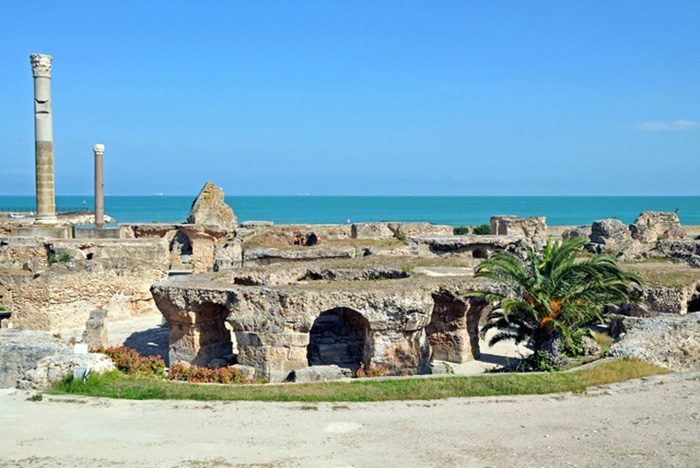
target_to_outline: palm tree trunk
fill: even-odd
[[[535,333],[532,344],[536,353],[540,352],[544,365],[556,369],[560,369],[564,363],[564,359],[561,353],[561,347],[562,343],[561,336],[558,332],[551,332],[542,330]]]

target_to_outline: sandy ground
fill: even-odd
[[[0,467],[101,467],[114,466],[135,467],[563,467],[700,467],[700,372],[689,374],[675,374],[602,387],[582,395],[562,394],[554,395],[457,399],[412,402],[316,404],[243,402],[133,401],[47,396],[40,403],[26,400],[31,393],[9,390],[0,391]]]

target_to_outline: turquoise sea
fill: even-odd
[[[487,223],[492,215],[546,216],[548,225],[574,225],[589,224],[596,220],[616,217],[626,223],[632,223],[642,211],[678,211],[681,223],[687,225],[700,225],[700,197],[506,197],[461,197],[367,196],[345,197],[321,196],[227,196],[226,201],[232,208],[240,221],[265,220],[279,224],[300,223],[347,223],[348,219],[352,222],[403,221],[420,221],[452,225],[473,225]],[[120,222],[184,222],[195,196],[105,196],[105,212]],[[35,211],[34,196],[0,196],[0,211]],[[57,210],[79,211],[82,207],[93,210],[93,197],[71,196],[56,196]]]

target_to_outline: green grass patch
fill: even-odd
[[[560,373],[514,374],[493,374],[464,377],[383,379],[305,384],[271,385],[241,385],[237,386],[181,383],[157,379],[125,375],[115,371],[101,375],[91,375],[86,382],[67,379],[54,385],[49,394],[67,394],[140,400],[149,399],[181,399],[206,401],[217,400],[295,401],[300,402],[347,402],[436,399],[463,397],[581,392],[592,386],[600,385],[668,372],[664,369],[644,362],[622,360],[604,362],[572,372]]]

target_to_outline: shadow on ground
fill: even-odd
[[[157,327],[142,331],[138,331],[131,334],[124,342],[124,346],[134,349],[139,352],[142,356],[156,356],[160,355],[164,360],[166,366],[169,366],[169,329],[166,327]]]

